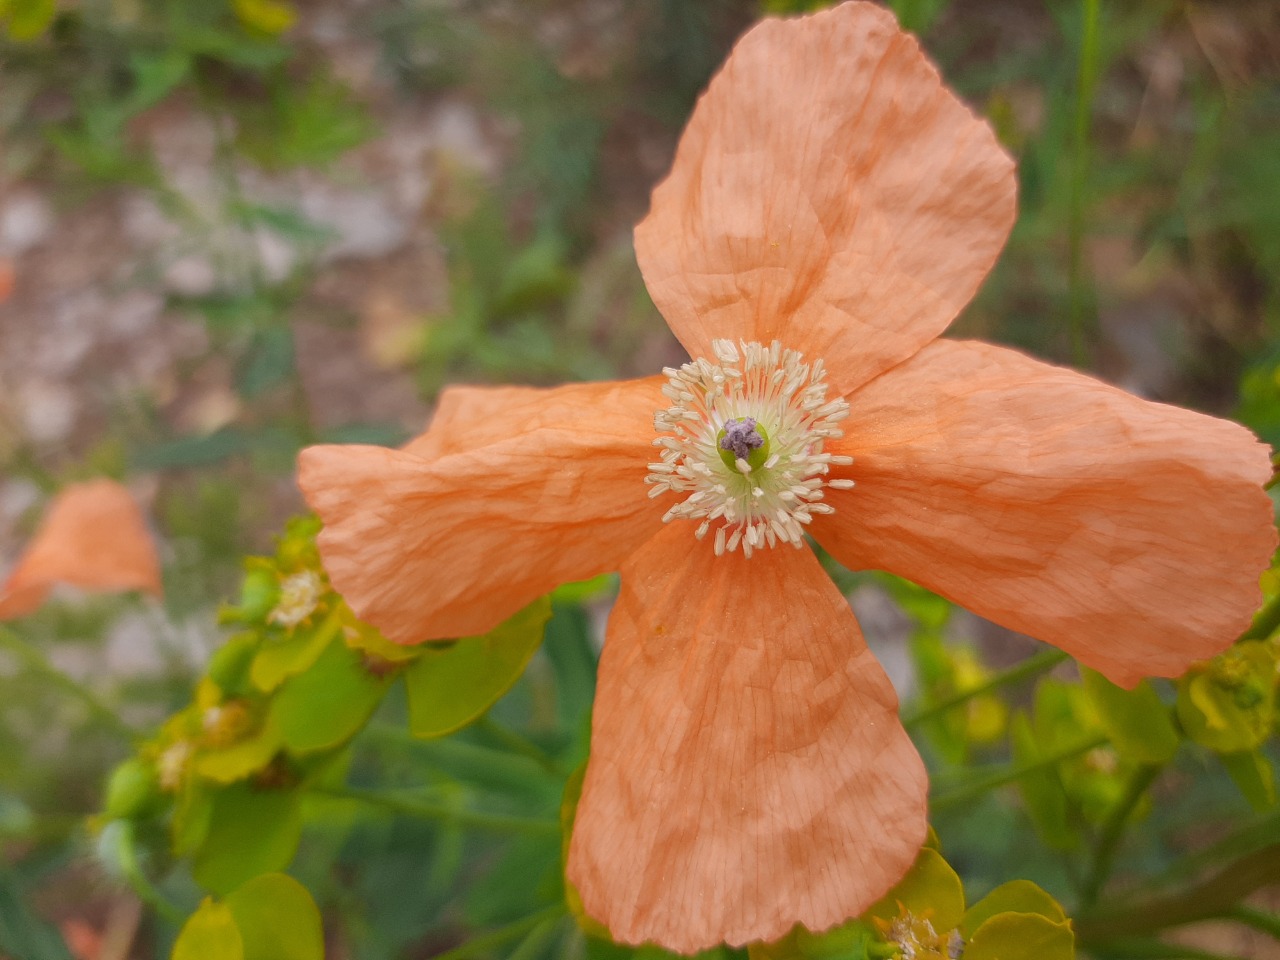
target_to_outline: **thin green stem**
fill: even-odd
[[[545,955],[546,949],[556,936],[563,918],[563,914],[547,917],[532,929],[508,956],[507,960],[532,960]]]
[[[930,799],[930,808],[933,813],[964,803],[1007,783],[1014,782],[1031,773],[1054,766],[1061,762],[1078,756],[1107,743],[1108,739],[1104,736],[1099,736],[1065,748],[1041,758],[1032,763],[1010,766],[1005,766],[966,785],[945,792]]]
[[[476,727],[514,753],[527,757],[552,774],[563,775],[564,772],[553,757],[530,740],[503,724],[493,719],[490,713],[486,713],[475,722]]]
[[[1280,849],[1280,808],[1267,814],[1202,850],[1181,856],[1157,875],[1134,887],[1132,896],[1149,899],[1153,898],[1183,882],[1234,862],[1260,848],[1274,846]]]
[[[1069,655],[1057,649],[1049,649],[1040,652],[1013,666],[994,675],[984,683],[976,687],[960,691],[936,703],[914,710],[903,717],[903,724],[910,728],[943,715],[949,711],[974,699],[1006,686],[1014,684],[1047,671],[1069,659]]]
[[[1077,365],[1084,365],[1088,360],[1085,339],[1085,304],[1083,258],[1084,215],[1089,163],[1089,144],[1093,100],[1099,68],[1099,28],[1100,0],[1082,0],[1082,32],[1076,91],[1069,198],[1069,317],[1073,359]]]
[[[1239,904],[1223,915],[1226,918],[1235,920],[1280,941],[1280,916],[1248,906],[1244,904]]]
[[[93,691],[69,677],[55,666],[37,649],[10,630],[0,628],[0,646],[12,653],[28,671],[41,677],[65,693],[82,702],[89,710],[93,718],[126,740],[134,741],[139,738],[138,732],[128,725]]]
[[[1236,908],[1240,901],[1261,887],[1280,882],[1280,844],[1273,843],[1239,857],[1212,874],[1172,894],[1147,900],[1118,902],[1103,909],[1079,914],[1074,921],[1081,944],[1101,943],[1125,936],[1147,934],[1168,927],[1224,916]]]
[[[138,860],[133,825],[131,821],[117,821],[120,832],[117,848],[121,870],[133,890],[143,902],[154,909],[168,920],[176,924],[181,924],[187,914],[181,908],[169,900],[150,880],[142,869]]]
[[[1138,767],[1131,776],[1123,794],[1112,808],[1103,824],[1094,850],[1090,868],[1081,896],[1081,905],[1086,909],[1093,906],[1111,874],[1114,862],[1125,828],[1137,805],[1163,769],[1163,765],[1145,764]]]
[[[512,941],[533,930],[548,920],[557,919],[565,913],[565,906],[557,904],[472,939],[457,947],[436,955],[432,960],[473,960],[478,955],[493,948]]]
[[[534,777],[560,781],[563,775],[549,771],[529,757],[471,743],[452,737],[444,739],[425,739],[416,737],[402,727],[384,723],[370,723],[365,729],[363,736],[376,743],[412,750],[417,755],[437,764],[467,770],[468,779],[487,778],[518,784],[526,784]]]
[[[401,793],[350,788],[318,788],[311,791],[318,795],[357,802],[378,807],[410,817],[454,824],[464,827],[498,833],[535,834],[558,833],[561,828],[557,820],[502,815],[458,808],[446,803],[434,803]]]

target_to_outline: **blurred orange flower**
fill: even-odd
[[[431,429],[401,451],[354,445],[312,447],[300,456],[300,486],[325,523],[319,545],[333,583],[358,613],[401,644],[481,633],[560,583],[620,569],[622,584],[600,663],[590,759],[566,869],[587,910],[623,942],[653,941],[680,951],[781,937],[797,922],[818,931],[863,911],[907,871],[926,833],[926,772],[897,719],[895,694],[866,647],[850,608],[804,543],[808,532],[847,567],[885,569],[914,580],[995,621],[1058,645],[1119,683],[1172,674],[1230,644],[1259,601],[1258,577],[1274,548],[1267,451],[1242,426],[1136,398],[1085,376],[988,344],[937,340],[989,271],[1016,217],[1014,167],[988,127],[943,87],[935,69],[884,9],[856,1],[800,20],[764,22],[744,36],[698,105],[635,240],[638,260],[652,298],[694,360],[657,378],[554,388],[452,388],[443,394]]]
[[[0,620],[16,619],[36,611],[56,584],[65,584],[93,592],[141,590],[158,596],[162,591],[156,549],[137,504],[126,489],[112,480],[99,479],[67,486],[56,496],[30,544],[0,589]]]
[[[0,304],[6,301],[12,293],[15,281],[15,275],[12,263],[5,258],[0,257]]]

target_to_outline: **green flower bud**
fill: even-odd
[[[105,812],[111,819],[128,819],[144,816],[153,809],[161,798],[157,774],[153,764],[137,758],[130,758],[117,766],[109,777],[106,791]]]

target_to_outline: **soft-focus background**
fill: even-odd
[[[300,502],[290,474],[297,449],[318,441],[399,442],[424,426],[441,385],[454,381],[548,383],[650,373],[682,356],[642,287],[629,234],[665,169],[695,98],[736,37],[759,15],[820,5],[782,0],[315,0],[0,0],[0,573],[16,558],[50,493],[71,480],[105,474],[124,479],[143,503],[164,550],[164,606],[128,598],[46,610],[22,626],[57,668],[116,706],[126,723],[148,726],[187,701],[192,678],[222,635],[211,613],[237,589],[242,555],[264,551]],[[994,273],[953,330],[1087,368],[1139,394],[1241,419],[1271,443],[1280,442],[1280,13],[1275,0],[1046,0],[898,0],[890,4],[936,60],[949,84],[989,119],[1019,163],[1021,218]],[[79,957],[119,958],[102,935],[132,938],[138,909],[101,877],[76,827],[99,804],[102,775],[127,752],[128,742],[52,677],[0,658],[0,927],[27,932],[52,959],[67,955],[41,932],[56,929]],[[406,919],[350,917],[338,924],[334,957],[421,957],[439,949]],[[912,683],[899,650],[905,619],[886,590],[864,583],[854,601],[901,685]],[[996,665],[1022,655],[1017,641],[974,623],[961,623]],[[1216,945],[1261,957],[1261,945]]]

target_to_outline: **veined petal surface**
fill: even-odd
[[[326,524],[317,541],[330,579],[358,616],[378,627],[391,640],[404,644],[483,633],[559,584],[610,571],[660,528],[662,509],[646,497],[645,464],[652,457],[653,413],[663,402],[660,377],[633,381],[577,384],[545,390],[468,388],[467,400],[404,451],[368,446],[321,446],[305,449],[299,457],[299,483],[308,502]]]
[[[147,529],[140,509],[130,493],[118,483],[104,478],[70,485],[61,491],[50,505],[37,532],[0,591],[0,620],[17,618],[36,611],[55,584],[65,584],[93,592],[141,590],[158,596],[161,592],[161,580],[155,544]]]
[[[815,521],[812,533],[840,562],[855,568],[876,567],[906,577],[996,622],[1058,646],[1120,685],[1131,686],[1144,676],[1178,676],[1190,663],[1222,651],[1248,624],[1261,596],[1257,581],[1277,543],[1271,502],[1261,486],[1271,474],[1267,448],[1237,424],[1132,396],[1081,374],[1037,361],[1009,349],[971,342],[938,341],[854,394],[844,436],[830,447],[856,460],[840,473],[857,481],[853,490],[831,492],[835,513]]]
[[[744,558],[739,552],[718,557],[684,525],[675,525],[644,546],[622,569],[622,590],[609,622],[594,711],[591,754],[566,867],[587,911],[624,943],[650,941],[687,953],[724,941],[737,945],[782,937],[797,922],[819,931],[857,914],[884,894],[909,869],[926,834],[926,772],[898,720],[896,694],[865,644],[851,609],[809,551],[782,546]]]
[[[710,356],[712,338],[768,342],[776,338],[812,360],[823,357],[837,390],[845,393],[911,355],[942,332],[971,297],[994,262],[1014,222],[1016,186],[1012,161],[998,144],[990,128],[946,89],[914,38],[901,31],[888,10],[854,1],[799,20],[762,22],[743,37],[698,104],[680,142],[671,173],[654,191],[650,215],[635,229],[636,252],[650,295],[692,357]]]
[[[428,429],[401,448],[427,460],[475,448],[510,438],[513,426],[525,432],[544,425],[555,425],[578,415],[582,405],[594,395],[580,391],[577,383],[550,389],[522,385],[478,386],[464,384],[447,386],[439,396]],[[664,380],[659,377],[649,378],[658,392]]]

